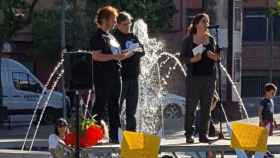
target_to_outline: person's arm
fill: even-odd
[[[210,111],[212,111],[216,108],[217,104],[220,100],[219,96],[216,90],[215,91],[211,102]]]
[[[258,106],[257,111],[257,112],[259,119],[260,125],[263,126],[262,116],[263,106]]]
[[[125,56],[127,55],[117,54],[113,54],[106,52],[104,52],[106,45],[106,39],[102,38],[101,38],[97,36],[97,37],[92,38],[90,41],[91,48],[90,48],[92,51],[92,56],[93,60],[101,62],[105,62],[113,60],[119,60]]]
[[[92,56],[93,60],[97,61],[104,62],[112,60],[117,60],[118,58],[118,56],[117,55],[109,54],[105,54],[101,52],[101,50],[97,51],[92,51]]]
[[[209,52],[208,50],[207,53],[207,57],[216,62],[219,60],[219,52],[216,50],[219,48],[216,48],[216,43],[213,37],[211,36],[209,36],[210,48]]]
[[[211,51],[208,51],[207,54],[208,58],[209,58],[214,61],[217,62],[219,59],[219,55],[218,54]]]
[[[202,58],[202,54],[200,53],[190,59],[190,62],[193,63],[199,62]]]
[[[138,43],[139,45],[140,46],[133,51],[134,53],[135,54],[131,56],[135,56],[134,55],[139,58],[140,58],[144,56],[145,54],[144,46],[143,45],[139,40],[137,36],[133,34],[133,36],[132,34],[133,38],[137,41],[134,43]]]
[[[192,39],[189,35],[189,37],[185,38],[182,45],[181,51],[180,58],[184,63],[188,65],[189,64],[199,62],[202,58],[202,57],[201,53],[197,53],[199,54],[195,56],[192,55],[192,51],[191,46]]]
[[[134,52],[129,52],[125,51],[127,52],[122,52],[122,56],[123,55],[120,59],[120,60],[124,60],[131,57],[136,53]]]
[[[273,119],[273,124],[274,128],[277,128],[277,123],[275,119]]]

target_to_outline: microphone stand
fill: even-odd
[[[217,45],[217,49],[219,56],[218,63],[217,61],[218,67],[218,94],[220,99],[218,103],[219,109],[219,132],[218,139],[223,139],[225,138],[223,134],[222,125],[223,114],[222,107],[222,100],[221,102],[222,98],[221,87],[222,87],[221,78],[221,58],[219,45]]]
[[[219,59],[218,59],[217,63],[218,67],[218,94],[220,99],[218,103],[217,102],[219,109],[219,130],[218,139],[225,139],[224,134],[223,136],[222,121],[223,117],[222,106],[221,108],[222,104],[222,90],[221,86],[222,88],[221,77],[221,59],[220,48],[218,42],[219,44],[219,40],[218,27],[214,27],[213,29],[215,29],[215,35],[217,44],[216,46],[216,50],[218,54]]]

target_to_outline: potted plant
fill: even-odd
[[[80,146],[85,148],[93,146],[97,144],[104,136],[105,132],[103,126],[98,124],[94,118],[96,116],[94,116],[90,118],[84,118],[80,120],[80,136],[79,134],[80,140]],[[76,132],[72,131],[67,134],[66,133],[65,140],[64,140],[67,145],[71,146],[75,146],[76,144]]]

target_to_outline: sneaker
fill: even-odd
[[[191,144],[194,143],[194,139],[190,136],[186,136],[186,142],[187,144]]]
[[[264,156],[266,158],[274,158],[274,155],[269,151],[267,151]]]

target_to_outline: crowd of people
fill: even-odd
[[[125,102],[126,116],[125,130],[136,131],[136,120],[135,115],[137,107],[139,94],[138,77],[140,73],[140,60],[145,54],[143,45],[139,41],[136,35],[131,32],[133,17],[128,13],[124,11],[119,12],[117,9],[111,6],[106,6],[101,8],[97,11],[95,20],[97,28],[90,41],[94,69],[93,70],[95,93],[95,101],[92,110],[92,115],[96,115],[97,122],[108,118],[109,134],[109,143],[119,143],[118,136],[118,128],[120,128],[120,108]],[[210,33],[208,29],[210,22],[209,16],[205,13],[200,13],[195,15],[190,25],[187,29],[185,38],[183,39],[182,48],[180,56],[181,61],[187,66],[187,76],[185,81],[186,87],[186,95],[185,120],[184,122],[186,143],[194,143],[194,134],[193,127],[195,119],[196,133],[198,134],[199,142],[206,143],[210,142],[208,135],[211,113],[220,99],[216,90],[217,63],[220,59],[215,39]],[[258,113],[260,118],[260,126],[267,127],[271,135],[272,130],[276,123],[273,117],[273,108],[274,104],[272,98],[276,94],[277,88],[274,84],[270,83],[265,86],[265,95],[258,109]],[[53,148],[57,143],[58,138],[63,139],[64,127],[68,124],[64,120],[60,120],[56,125],[56,135],[50,136],[50,148],[52,153],[54,152]]]

